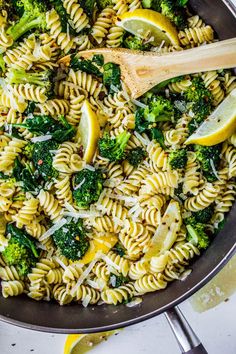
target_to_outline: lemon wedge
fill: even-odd
[[[148,260],[153,257],[157,256],[165,251],[170,249],[176,240],[177,236],[177,233],[180,229],[182,223],[182,219],[181,214],[179,203],[177,201],[171,200],[162,218],[161,223],[158,227],[152,239],[150,247],[144,256],[144,259]]]
[[[160,45],[164,41],[166,46],[171,44],[175,45],[179,45],[178,34],[176,28],[172,24],[168,18],[161,14],[152,10],[144,9],[138,9],[131,12],[127,12],[119,16],[118,17],[116,24],[124,29],[129,32],[142,38],[148,39],[153,38],[152,44],[156,45]]]
[[[90,104],[88,100],[85,100],[83,104],[81,109],[82,113],[81,119],[78,128],[78,133],[81,139],[81,142],[83,146],[84,151],[84,155],[83,159],[88,163],[90,163],[95,153],[97,145],[97,142],[100,136],[100,127],[99,122],[97,116],[93,110],[92,109]]]
[[[82,258],[78,263],[85,264],[87,264],[94,260],[97,253],[100,252],[107,254],[111,248],[113,248],[116,243],[117,243],[118,239],[118,237],[114,235],[111,236],[109,235],[105,236],[102,236],[98,238],[94,238],[94,239],[90,241],[90,245],[88,250]]]
[[[197,144],[201,145],[210,146],[215,145],[224,141],[232,135],[236,129],[236,89],[234,89],[224,100],[213,112],[199,127],[185,142],[185,144]]]
[[[93,347],[104,341],[110,336],[119,332],[119,330],[114,330],[112,331],[103,332],[92,334],[82,334],[68,335],[65,343],[64,350],[64,354],[84,354],[91,350],[95,348]]]

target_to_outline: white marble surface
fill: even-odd
[[[111,337],[108,341],[95,348],[91,353],[100,354],[179,354],[179,349],[163,314],[157,317],[137,325],[132,326],[123,330],[116,336]],[[231,297],[229,301],[222,303],[215,308],[201,314],[194,312],[188,301],[186,301],[180,305],[182,310],[196,332],[201,339],[207,349],[209,354],[236,354],[236,323],[235,319],[236,315],[236,294]],[[35,332],[0,323],[0,354],[62,354],[66,336]]]
[[[91,353],[100,354],[179,354],[179,348],[163,314],[157,317],[137,325],[132,326],[122,331],[116,336],[111,337],[108,341],[95,348]],[[180,307],[193,328],[204,344],[207,349],[209,354],[236,354],[236,293],[228,301],[222,303],[216,307],[201,314],[194,312],[188,300],[181,304]],[[23,329],[0,322],[0,354],[63,354],[63,348],[66,336],[36,332]],[[236,0],[232,0],[234,1],[236,6]]]

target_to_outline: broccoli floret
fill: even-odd
[[[91,17],[93,15],[95,3],[97,1],[93,0],[81,0],[80,3],[80,5],[89,17]]]
[[[186,27],[186,17],[184,13],[179,7],[177,2],[172,0],[161,0],[160,5],[161,9],[161,13],[165,16],[169,18],[169,20],[175,24],[179,29]]]
[[[26,232],[18,228],[12,224],[8,224],[7,229],[7,233],[9,233],[17,242],[25,247],[30,250],[34,257],[38,258],[39,256],[38,250],[36,246],[35,239],[32,237]]]
[[[121,273],[119,276],[112,273],[111,272],[109,280],[109,284],[114,288],[115,288],[119,287],[123,285],[129,281],[129,278],[128,277],[124,277]]]
[[[15,266],[20,276],[24,276],[28,274],[33,266],[35,265],[36,261],[36,260],[25,246],[22,245],[12,237],[8,243],[7,247],[5,249],[2,253],[2,257],[3,256],[6,263],[10,266]]]
[[[174,121],[174,114],[175,112],[174,107],[171,101],[161,96],[157,96],[153,95],[152,99],[148,99],[148,103],[147,107],[144,108],[144,119],[149,122]]]
[[[32,158],[34,148],[34,144],[32,143],[28,143],[24,148],[22,152],[23,154],[24,155],[29,159],[31,160]]]
[[[82,59],[81,57],[73,56],[71,60],[70,67],[74,70],[80,70],[89,74],[90,74],[94,75],[98,77],[102,77],[103,75],[97,66],[93,64],[93,61],[88,59],[89,60]]]
[[[142,0],[142,7],[147,9],[151,9],[158,12],[161,12],[161,8],[160,3],[161,5],[161,0]]]
[[[94,203],[98,200],[103,188],[103,176],[100,170],[97,170],[93,171],[86,169],[82,169],[84,170],[80,171],[75,175],[74,180],[74,184],[75,188],[73,192],[73,197],[76,204],[81,208],[87,208],[91,205],[90,204]]]
[[[212,95],[210,91],[206,88],[203,80],[199,77],[195,77],[194,79],[193,77],[192,83],[188,89],[184,92],[184,96],[187,101],[192,103],[192,107],[191,108],[194,114],[194,117],[189,124],[188,128],[191,135],[198,127],[207,117],[211,112],[212,110]]]
[[[23,124],[12,124],[12,126],[17,127],[23,127],[27,129],[35,134],[40,135],[45,135],[47,134],[52,135],[52,139],[53,139],[59,143],[66,141],[71,140],[75,134],[75,128],[68,123],[64,116],[60,116],[57,121],[49,116],[43,115],[36,115],[31,118],[27,118]]]
[[[51,150],[57,150],[58,146],[57,142],[53,140],[46,140],[48,141],[37,142],[34,144],[33,149],[32,158],[34,166],[39,175],[46,181],[48,181],[58,176],[58,171],[54,168],[52,164],[53,162],[53,156]]]
[[[212,203],[211,205],[204,209],[193,213],[193,217],[195,218],[196,222],[202,223],[205,224],[210,221],[211,218],[214,212],[214,209]]]
[[[13,38],[14,42],[27,32],[33,30],[39,29],[45,31],[47,26],[46,23],[46,15],[47,9],[45,3],[41,1],[37,0],[20,0],[20,7],[19,11],[21,12],[23,6],[24,11],[22,17],[7,30],[7,34],[8,34]]]
[[[14,165],[12,174],[16,181],[20,181],[23,183],[23,187],[22,188],[26,191],[38,191],[39,184],[32,171],[29,165],[23,166],[17,156],[14,162]]]
[[[77,223],[71,222],[66,224],[66,225],[53,233],[53,239],[56,245],[64,256],[74,261],[80,259],[85,254],[89,247],[89,241],[86,235],[86,231],[84,228],[81,219]]]
[[[107,7],[113,7],[114,5],[113,0],[97,0],[97,4],[99,9],[102,10],[106,8]]]
[[[174,189],[174,193],[176,197],[183,201],[183,195],[184,197],[183,188],[183,183],[179,183],[177,188]]]
[[[193,225],[187,224],[186,227],[188,232],[187,239],[190,243],[191,242],[197,246],[199,247],[197,248],[205,249],[208,247],[210,242],[209,237],[206,233],[205,230],[205,225],[200,223],[196,223]]]
[[[125,48],[128,48],[132,50],[138,50],[145,51],[149,49],[150,48],[150,44],[149,43],[145,43],[143,39],[137,36],[130,35],[123,40],[123,44]]]
[[[212,146],[208,146],[194,145],[194,150],[196,153],[196,157],[200,164],[204,175],[209,182],[213,182],[217,180],[217,177],[212,167],[214,166],[215,170],[217,170],[219,166],[220,160],[220,155],[222,147],[221,144],[220,144]]]
[[[49,70],[47,70],[40,72],[27,72],[22,69],[10,69],[7,75],[7,82],[10,84],[31,84],[46,88],[46,93],[47,97],[51,97],[53,94],[53,71]]]
[[[190,102],[198,102],[202,100],[203,100],[206,102],[207,102],[212,100],[212,95],[210,91],[206,88],[204,82],[201,77],[197,76],[199,77],[194,77],[191,84],[184,93],[184,97]]]
[[[111,138],[107,132],[105,133],[98,143],[100,155],[105,158],[109,159],[111,161],[119,161],[124,159],[125,157],[125,149],[131,134],[125,131],[119,135],[115,138]]]
[[[187,150],[185,149],[181,149],[172,151],[171,152],[169,155],[168,161],[172,169],[181,169],[185,167],[187,162]]]
[[[120,78],[121,80],[121,73],[119,65],[116,64],[111,62],[107,62],[103,67],[103,82],[104,84],[108,89],[110,93],[114,93],[114,91],[113,87],[114,87],[119,90],[121,87]]]
[[[24,231],[18,228],[12,224],[7,225],[7,233],[11,235],[11,237],[6,248],[2,253],[4,259],[8,265],[14,265],[17,269],[20,275],[23,276],[27,274],[35,264],[38,257],[39,257],[39,253],[34,240],[31,236]]]
[[[126,158],[131,165],[135,167],[139,167],[137,166],[146,158],[147,154],[145,150],[141,147],[137,147],[130,150],[129,151],[126,156]]]

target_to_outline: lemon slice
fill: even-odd
[[[172,24],[168,18],[158,12],[146,9],[138,9],[131,12],[127,12],[119,16],[116,24],[124,29],[129,32],[142,38],[153,38],[152,44],[156,45],[160,45],[164,40],[166,46],[171,44],[175,45],[179,45],[178,34],[176,28]]]
[[[64,350],[64,354],[84,354],[91,350],[95,346],[104,341],[110,336],[119,332],[119,330],[114,330],[112,331],[103,332],[92,334],[82,334],[68,335],[65,343]]]
[[[110,236],[106,235],[108,236],[102,236],[94,239],[90,241],[90,245],[88,250],[83,257],[78,263],[85,264],[87,264],[94,260],[96,255],[99,251],[105,254],[107,254],[111,248],[113,248],[116,243],[117,243],[118,239],[118,237],[114,235]]]
[[[180,229],[182,222],[180,207],[178,202],[171,200],[162,218],[161,223],[158,227],[152,239],[150,247],[144,256],[144,259],[148,260],[152,257],[157,256],[165,251],[170,249],[175,241],[177,237],[177,233]]]
[[[90,103],[86,99],[83,104],[81,109],[82,113],[81,119],[78,128],[78,133],[81,139],[81,142],[83,146],[84,151],[84,155],[83,159],[88,163],[90,163],[95,153],[97,145],[97,142],[100,136],[100,128],[98,119],[96,114],[95,113],[92,109]]]
[[[236,89],[234,89],[226,98],[215,110],[200,126],[186,141],[185,144],[198,144],[202,145],[209,146],[215,145],[224,141],[232,135],[236,129]]]

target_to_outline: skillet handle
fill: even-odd
[[[201,343],[199,339],[192,329],[180,310],[177,306],[170,309],[165,312],[165,315],[178,343],[182,354],[207,354],[206,350]]]

